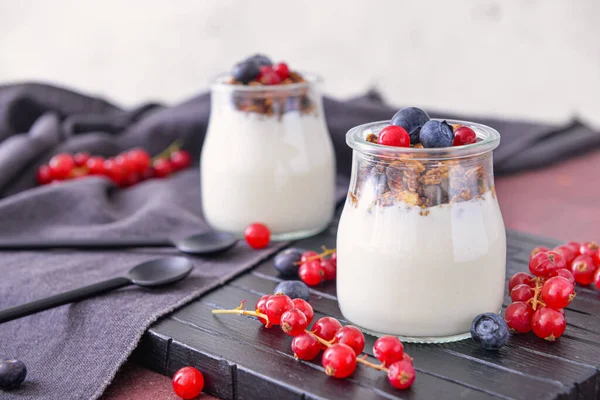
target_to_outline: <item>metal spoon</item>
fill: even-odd
[[[183,279],[189,275],[193,268],[192,262],[183,257],[168,257],[145,262],[136,266],[130,270],[127,277],[118,277],[66,292],[0,311],[0,323],[6,322],[63,305],[92,297],[133,284],[144,287],[153,287],[165,285],[176,282]]]
[[[21,239],[4,241],[0,241],[0,251],[5,250],[34,250],[57,249],[69,249],[106,250],[123,249],[141,247],[175,247],[180,251],[184,253],[198,255],[215,253],[227,250],[236,244],[237,238],[232,234],[224,232],[214,231],[209,231],[202,234],[190,236],[181,240],[174,241],[169,239],[153,238],[76,238],[54,239]]]

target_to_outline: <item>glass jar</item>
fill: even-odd
[[[290,240],[317,234],[329,225],[334,214],[335,162],[333,148],[325,121],[319,86],[320,80],[313,75],[304,74],[304,82],[270,86],[231,85],[225,76],[218,78],[211,88],[211,111],[208,129],[201,155],[201,178],[203,213],[212,228],[241,235],[249,224],[260,221],[270,228],[273,240]]]
[[[468,125],[477,133],[478,141],[474,144],[456,147],[432,149],[391,147],[369,142],[388,122],[377,122],[355,127],[346,134],[347,143],[353,150],[352,176],[348,195],[338,228],[337,245],[337,296],[342,313],[351,322],[375,333],[393,334],[411,342],[446,342],[468,338],[473,317],[485,312],[500,312],[503,301],[505,284],[506,238],[504,224],[494,190],[492,152],[499,144],[500,136],[494,129],[474,123],[448,120],[450,124]]]

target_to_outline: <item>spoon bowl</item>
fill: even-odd
[[[175,241],[173,243],[179,251],[189,254],[212,254],[230,249],[232,247],[237,243],[237,238],[231,233],[215,231],[209,231],[207,232],[187,237],[181,240]]]
[[[175,282],[184,278],[189,275],[193,268],[192,263],[187,259],[183,257],[168,257],[164,258],[148,261],[138,265],[131,269],[128,274],[131,282],[138,286],[153,287],[164,285]]]

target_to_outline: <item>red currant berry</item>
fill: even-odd
[[[539,337],[549,341],[553,341],[562,336],[566,328],[566,321],[564,315],[560,312],[549,307],[542,307],[535,311],[532,317],[531,324],[533,332]]]
[[[508,327],[514,331],[521,333],[528,333],[531,329],[531,319],[533,315],[534,311],[532,307],[526,303],[518,301],[512,303],[506,308],[505,315],[505,319],[507,323]]]
[[[312,321],[314,316],[314,312],[312,307],[308,302],[303,299],[299,298],[297,298],[292,300],[293,304],[294,304],[294,308],[296,308],[303,312],[307,319],[307,326],[308,324],[309,326]]]
[[[600,248],[599,250],[592,254],[592,259],[595,265],[600,268]]]
[[[71,172],[69,176],[69,179],[76,179],[85,177],[89,175],[87,168],[77,167],[75,167],[75,168],[71,170]]]
[[[171,164],[168,160],[160,158],[154,161],[152,166],[153,168],[153,173],[154,177],[161,178],[163,178],[169,176],[173,172],[173,168]]]
[[[600,268],[598,268],[594,276],[594,283],[596,287],[596,288],[600,290]]]
[[[534,296],[534,289],[526,284],[519,284],[512,289],[510,293],[511,298],[513,302],[518,301],[526,302]]]
[[[393,125],[389,125],[384,128],[379,132],[378,139],[378,144],[382,145],[400,147],[410,147],[410,137],[407,131],[402,127]]]
[[[509,292],[516,286],[520,284],[525,284],[531,287],[535,287],[535,282],[534,278],[530,275],[524,272],[519,272],[515,274],[510,278],[508,286]]]
[[[244,236],[246,241],[251,248],[256,249],[261,249],[267,247],[270,241],[270,236],[271,234],[269,229],[266,225],[259,223],[253,223],[246,228],[244,232]]]
[[[343,325],[336,319],[331,317],[322,317],[316,321],[312,327],[312,332],[321,338],[327,341],[332,341],[338,331]]]
[[[337,252],[333,252],[331,255],[330,259],[334,264],[337,268]]]
[[[128,171],[126,175],[125,175],[121,184],[121,186],[126,187],[134,186],[136,184],[142,181],[142,178],[139,173],[130,171]]]
[[[300,260],[301,263],[303,263],[316,258],[313,258],[319,255],[317,252],[313,251],[307,251],[303,253],[302,254]]]
[[[583,255],[587,255],[591,256],[596,252],[598,251],[599,247],[597,243],[595,242],[586,242],[581,245],[580,250],[580,254]]]
[[[90,157],[86,163],[86,166],[88,170],[90,175],[104,175],[105,173],[104,163],[105,161],[103,157]]]
[[[336,266],[332,260],[330,259],[323,259],[321,262],[321,267],[323,271],[324,275],[324,277],[323,275],[324,280],[332,280],[336,278]]]
[[[199,396],[203,390],[204,384],[204,378],[201,372],[193,367],[189,366],[181,369],[174,374],[172,381],[172,386],[176,395],[185,400],[190,400]]]
[[[553,251],[561,255],[565,261],[565,262],[567,266],[571,264],[574,259],[575,259],[576,255],[570,247],[565,245],[561,245],[563,246],[559,246],[552,250]]]
[[[109,159],[104,162],[103,167],[105,175],[110,179],[117,185],[121,185],[124,180],[126,175],[126,171],[122,164],[116,163],[114,159]]]
[[[317,260],[313,260],[302,264],[298,270],[298,274],[301,280],[306,284],[310,286],[314,286],[317,285],[323,281],[325,273],[322,267],[321,268],[321,263]]]
[[[279,76],[281,80],[285,80],[286,79],[290,76],[290,72],[288,67],[286,63],[282,62],[275,64],[273,67],[274,72]]]
[[[281,79],[278,74],[271,70],[271,71],[264,74],[260,77],[259,81],[264,85],[275,85],[280,84],[282,80]]]
[[[320,343],[317,338],[313,335],[305,332],[293,338],[291,346],[295,356],[300,359],[308,361],[312,360],[320,353],[321,349]]]
[[[375,341],[373,348],[373,353],[377,359],[386,365],[390,365],[397,361],[403,360],[404,349],[401,341],[397,337],[393,336],[382,336]]]
[[[175,171],[183,170],[191,166],[192,162],[190,154],[184,150],[179,150],[172,153],[170,157],[170,161]]]
[[[360,355],[364,348],[365,343],[365,339],[364,335],[360,329],[354,326],[348,325],[339,329],[335,335],[335,342],[348,345],[355,351],[356,355]]]
[[[548,247],[542,246],[537,246],[539,247],[535,247],[530,253],[530,260],[536,255],[541,252],[546,252],[550,250]]]
[[[570,247],[575,255],[576,257],[582,254],[580,252],[581,245],[580,243],[575,241],[572,241],[568,243],[567,242],[566,246]]]
[[[295,307],[292,301],[288,296],[281,294],[276,294],[270,296],[266,302],[265,307],[265,313],[267,316],[271,325],[279,325],[281,318],[282,314],[291,309]]]
[[[558,276],[562,277],[566,279],[574,285],[575,285],[575,279],[572,273],[569,269],[562,269],[555,271],[551,276],[551,277]]]
[[[38,169],[36,178],[39,185],[44,185],[49,183],[54,179],[52,170],[50,166],[46,165],[41,165]]]
[[[255,311],[258,313],[267,315],[266,314],[266,306],[267,300],[272,296],[270,295],[263,295],[257,302],[255,306]],[[268,328],[271,327],[271,324],[267,325],[267,321],[266,319],[261,317],[257,317],[260,322]]]
[[[56,155],[50,159],[49,165],[52,171],[52,176],[56,179],[60,180],[69,178],[69,176],[73,168],[75,168],[75,163],[71,155],[66,153],[62,153],[57,155]]]
[[[557,276],[549,279],[543,284],[541,295],[546,306],[556,309],[560,309],[564,308],[572,301],[575,296],[575,292],[574,285],[565,278]]]
[[[530,261],[529,265],[529,269],[532,274],[539,277],[548,277],[554,272],[559,269],[566,268],[566,264],[564,260],[561,255],[552,251],[537,253]]]
[[[394,387],[402,390],[407,389],[412,386],[415,380],[416,376],[414,368],[411,362],[406,360],[402,360],[394,363],[389,366],[387,374],[390,384]]]
[[[345,378],[352,374],[356,367],[356,354],[352,348],[343,344],[335,344],[325,350],[322,357],[322,364],[327,375],[337,378]]]
[[[141,174],[143,174],[149,169],[151,162],[151,157],[146,151],[142,149],[137,148],[128,151],[125,155],[129,165],[136,171]]]
[[[89,153],[85,152],[79,152],[81,153],[76,153],[73,157],[73,161],[75,162],[76,166],[80,167],[86,165],[87,162],[90,158],[91,157]]]
[[[571,271],[574,277],[575,281],[579,284],[584,285],[588,285],[593,282],[595,271],[596,273],[597,268],[593,262],[592,258],[588,255],[582,254],[576,258],[573,262],[571,266]]]
[[[475,131],[470,128],[466,126],[461,126],[454,130],[454,135],[453,146],[460,146],[468,144],[472,144],[476,142],[477,139]]]
[[[259,74],[257,78],[257,80],[261,80],[260,79],[263,75],[268,74],[275,71],[273,71],[273,66],[271,65],[261,65],[259,69]]]
[[[290,336],[295,337],[304,332],[308,325],[308,320],[304,313],[298,309],[293,308],[281,314],[280,324],[283,331]]]

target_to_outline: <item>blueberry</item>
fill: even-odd
[[[255,63],[251,62],[244,61],[235,65],[232,69],[232,75],[236,80],[246,84],[253,80],[257,78],[259,74],[259,67]]]
[[[470,333],[473,340],[482,348],[486,350],[497,350],[504,346],[508,342],[509,334],[509,330],[506,321],[500,315],[493,313],[485,313],[477,316],[473,321]]]
[[[259,68],[262,66],[270,66],[273,64],[271,60],[266,56],[261,54],[256,54],[246,59],[247,62],[250,62],[255,64]]]
[[[420,132],[420,140],[424,148],[436,148],[451,147],[454,139],[454,135],[452,127],[444,121],[439,121],[431,120],[424,124]]]
[[[22,383],[24,381],[27,374],[27,369],[24,363],[18,360],[14,359],[8,360],[0,359],[0,389],[5,390],[9,390],[18,388]]]
[[[300,261],[301,256],[304,251],[303,249],[293,248],[289,248],[280,252],[275,256],[274,261],[274,265],[278,272],[280,276],[288,278],[298,277],[298,271],[299,265],[295,264]]]
[[[280,292],[288,296],[292,299],[299,298],[309,301],[309,290],[308,286],[304,283],[300,281],[294,280],[289,281],[284,281],[278,284],[275,289],[274,293]]]
[[[405,107],[398,111],[391,119],[391,124],[403,127],[409,134],[411,139],[411,143],[415,144],[419,142],[419,133],[423,125],[431,119],[425,111],[416,107]]]

